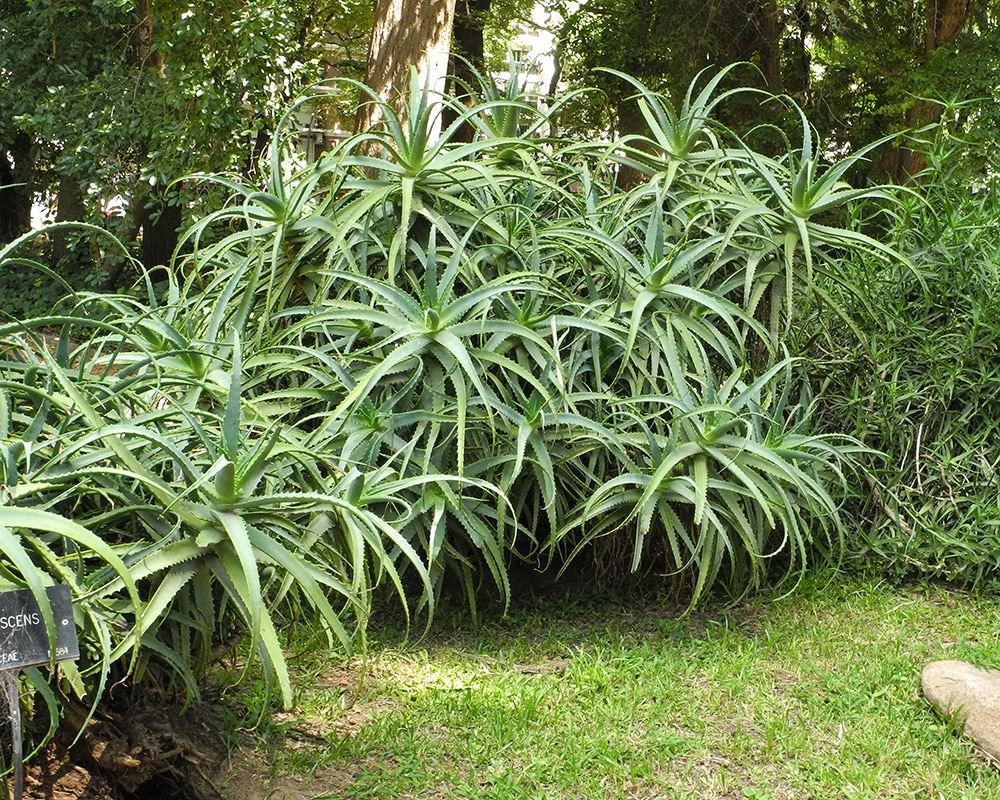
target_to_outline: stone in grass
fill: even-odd
[[[938,710],[942,715],[962,725],[964,733],[968,736],[996,763],[1000,762],[1000,671],[980,668],[966,662],[951,660],[930,662],[924,669],[922,675],[922,686],[924,695]]]

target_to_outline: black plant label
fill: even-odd
[[[0,592],[0,670],[11,670],[47,664],[53,661],[77,660],[80,655],[69,587],[63,584],[46,588],[54,619],[56,638],[54,655],[42,613],[31,590],[25,589]]]

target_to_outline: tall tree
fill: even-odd
[[[32,204],[31,175],[28,166],[30,162],[31,139],[22,132],[12,131],[9,140],[0,144],[0,243],[11,241],[30,229]]]
[[[493,0],[456,0],[455,14],[452,33],[451,49],[448,68],[449,80],[448,93],[457,98],[463,98],[467,104],[472,102],[465,87],[475,87],[478,75],[485,73],[486,54],[485,49],[485,31],[490,15]],[[475,131],[471,122],[461,126],[454,136],[456,141],[472,141]],[[449,106],[442,109],[442,127],[448,127],[459,117],[459,110]]]
[[[485,63],[485,52],[484,31],[491,11],[492,0],[456,0],[452,37],[450,70],[452,74],[469,81],[473,76],[469,67],[481,71]]]
[[[969,100],[995,93],[995,74],[1000,63],[1000,51],[996,46],[995,0],[894,0],[890,2],[850,1],[816,3],[811,34],[814,39],[812,58],[823,70],[815,85],[815,116],[821,127],[835,132],[839,147],[938,121],[943,101]],[[901,182],[913,179],[924,165],[918,153],[903,146],[884,150],[871,170]]]
[[[920,65],[926,65],[939,48],[954,41],[965,28],[970,16],[972,0],[925,0],[923,49],[916,59]],[[909,127],[916,128],[939,120],[941,115],[941,105],[922,98],[916,100],[907,113],[907,122]],[[920,152],[912,149],[904,149],[901,153],[901,161],[897,173],[898,178],[912,179],[920,173],[926,165],[925,159]]]
[[[681,93],[702,69],[742,61],[757,65],[757,70],[747,69],[740,72],[737,80],[781,92],[784,87],[782,56],[784,18],[777,0],[591,0],[573,8],[566,17],[561,35],[565,76],[573,82],[597,81],[608,98],[613,118],[609,121],[621,133],[640,132],[643,122],[630,98],[631,89],[616,79],[592,73],[595,68],[610,67],[624,71],[669,94]],[[734,124],[753,117],[760,104],[750,100],[744,106],[730,105],[726,122]]]
[[[447,73],[456,0],[377,0],[374,25],[370,45],[365,82],[382,100],[395,104],[402,111],[399,100],[408,89],[410,68],[415,67],[422,84],[436,91],[443,91]],[[378,119],[378,105],[366,103],[359,108],[355,129],[360,131],[369,129]]]

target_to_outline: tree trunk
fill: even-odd
[[[811,17],[806,0],[796,0],[794,7],[794,20],[797,35],[786,40],[785,51],[791,68],[785,80],[785,90],[803,106],[809,106],[812,100],[810,96],[811,76],[811,58],[809,41]]]
[[[970,15],[972,0],[926,0],[924,37],[922,59],[926,62],[938,47],[953,40],[962,32]],[[942,109],[940,105],[923,100],[917,100],[907,113],[907,127],[917,129],[939,121]],[[901,154],[897,181],[914,182],[926,166],[926,160],[922,153],[907,149]]]
[[[726,0],[718,5],[715,34],[722,51],[716,55],[722,64],[738,62],[754,63],[759,67],[764,89],[779,95],[784,91],[781,64],[781,40],[783,29],[776,0]],[[751,94],[732,97],[719,112],[724,122],[741,130],[747,126],[756,124],[760,116],[760,99]],[[754,77],[751,72],[748,77],[753,81]]]
[[[143,265],[150,273],[155,273],[169,266],[178,241],[178,230],[181,225],[181,207],[167,197],[161,184],[151,187],[144,182],[137,182],[131,205],[131,213],[136,237],[141,234],[140,254]],[[138,21],[131,34],[132,61],[140,68],[143,79],[156,81],[165,78],[163,54],[155,47],[154,13],[152,0],[136,0],[136,10]],[[147,157],[144,150],[140,158]],[[154,274],[154,280],[160,275]]]
[[[485,60],[484,37],[484,25],[491,6],[491,0],[457,0],[452,33],[452,57],[450,61],[451,74],[469,83],[475,80],[474,70],[483,72]]]
[[[377,0],[374,26],[370,43],[367,69],[365,82],[382,100],[393,105],[399,113],[403,112],[402,98],[409,89],[409,73],[411,65],[416,68],[422,86],[428,86],[431,91],[443,92],[455,9],[455,0]],[[381,112],[374,103],[366,102],[358,110],[355,126],[357,132],[368,130],[378,121]]]
[[[776,0],[765,0],[765,2],[758,2],[751,5],[750,13],[753,14],[762,69],[768,90],[776,94],[784,91],[781,63],[781,41],[784,27],[780,17]]]
[[[84,203],[84,195],[79,185],[79,178],[74,176],[60,176],[57,200],[56,222],[80,221],[85,219],[86,211]],[[57,230],[52,233],[53,250],[52,255],[54,264],[58,264],[70,255],[68,244],[70,237],[68,230]]]
[[[153,23],[153,12],[151,0],[138,0],[136,6],[138,21],[130,34],[131,61],[144,71],[152,72],[159,77],[163,77],[164,64],[162,54],[153,47],[154,28]]]
[[[159,191],[154,191],[149,201],[153,207],[148,208],[142,226],[142,261],[145,268],[151,272],[155,281],[159,278],[162,270],[170,265],[178,243],[178,231],[182,222],[181,206]]]
[[[452,35],[451,57],[449,63],[449,72],[451,76],[449,92],[458,99],[467,94],[462,82],[475,86],[477,80],[475,72],[483,73],[485,60],[483,26],[491,5],[491,0],[457,0]],[[474,135],[474,126],[465,123],[456,134],[455,141],[471,142]],[[442,125],[447,128],[457,117],[457,110],[450,108],[444,108],[442,114]]]
[[[10,242],[30,229],[31,223],[32,193],[30,182],[31,173],[30,162],[31,139],[25,133],[19,133],[7,151],[0,150],[0,244]]]
[[[616,112],[618,127],[618,136],[623,137],[633,135],[646,135],[650,134],[649,127],[636,101],[632,98],[627,99],[623,98],[617,105]],[[624,191],[638,185],[648,179],[644,173],[629,166],[621,165],[618,172],[617,181],[618,190]],[[632,146],[637,146],[634,142]]]

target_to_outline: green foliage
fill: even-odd
[[[337,353],[341,390],[311,437],[370,467],[388,460],[402,476],[453,474],[507,498],[505,502],[441,491],[425,493],[404,533],[424,558],[436,587],[452,571],[472,603],[481,571],[505,594],[505,554],[543,552],[558,564],[588,551],[601,574],[634,571],[664,553],[671,571],[696,574],[694,601],[725,572],[736,594],[759,583],[779,551],[787,569],[799,570],[814,543],[835,552],[842,533],[829,487],[837,487],[853,445],[807,434],[808,401],[791,360],[770,360],[778,339],[753,318],[754,305],[779,269],[791,279],[782,299],[818,292],[810,258],[834,247],[880,246],[868,237],[810,219],[864,196],[881,194],[846,189],[840,179],[856,158],[820,174],[808,125],[795,171],[739,147],[720,147],[706,115],[717,78],[675,114],[665,99],[637,84],[651,120],[687,130],[683,144],[664,136],[591,147],[511,136],[497,120],[538,112],[485,86],[486,102],[470,108],[436,141],[428,135],[437,109],[415,84],[405,119],[385,106],[383,128],[345,143],[301,178],[256,189],[238,186],[240,202],[205,225],[238,215],[256,222],[210,251],[228,257],[262,238],[272,246],[254,251],[272,277],[258,308],[287,308],[297,342]],[[650,182],[622,194],[602,177],[614,162],[645,170]],[[482,132],[474,142],[451,144],[450,135],[468,120]],[[767,210],[776,197],[785,200],[787,218]],[[747,348],[751,341],[762,355],[752,368]]]
[[[302,539],[323,532],[345,504],[334,492],[310,493],[308,475],[321,469],[273,421],[242,400],[241,331],[231,326],[219,337],[220,316],[202,315],[196,303],[182,306],[207,322],[206,328],[173,327],[176,303],[155,311],[132,300],[109,298],[82,299],[74,314],[6,326],[3,395],[6,452],[7,556],[14,563],[7,580],[69,582],[94,625],[83,633],[96,648],[93,667],[103,682],[115,661],[140,676],[149,658],[160,659],[197,695],[195,676],[207,665],[212,647],[241,625],[251,636],[289,703],[290,689],[271,609],[283,602],[312,609],[333,640],[346,647],[351,640],[327,594],[358,603],[359,579],[345,576],[341,559],[352,557],[351,547],[339,547],[332,556],[320,544],[305,548]],[[13,558],[23,547],[27,557]]]
[[[928,26],[941,25],[944,6],[922,2],[810,2],[742,0],[591,0],[585,3],[561,4],[563,19],[557,47],[562,75],[571,88],[596,82],[603,94],[574,104],[561,123],[577,132],[639,132],[644,121],[629,113],[627,88],[606,76],[608,68],[634,76],[679,105],[689,84],[702,69],[744,63],[724,84],[724,88],[746,85],[793,97],[817,128],[825,148],[842,153],[857,151],[874,141],[934,121],[920,113],[922,99],[950,103],[993,97],[997,83],[996,3],[987,2],[950,10],[966,12],[960,31],[940,31],[947,41],[928,41]],[[779,105],[759,105],[754,94],[734,96],[715,116],[745,138],[752,135],[758,149],[769,155],[783,152],[779,142],[771,140],[771,124],[795,123]],[[981,99],[966,112],[969,131],[993,140],[996,136],[995,103]],[[880,180],[887,174],[903,180],[898,154],[887,149],[871,162],[870,173]]]
[[[893,576],[928,575],[974,584],[995,578],[998,561],[998,464],[995,446],[1000,409],[995,391],[1000,287],[1000,240],[997,236],[998,209],[994,181],[976,177],[975,166],[983,156],[941,127],[930,144],[921,196],[903,197],[891,218],[867,218],[864,223],[885,227],[893,246],[906,253],[917,272],[908,272],[857,256],[844,262],[845,271],[853,268],[852,281],[867,292],[871,306],[857,307],[856,321],[868,333],[864,344],[829,323],[815,369],[824,376],[822,420],[827,429],[851,432],[866,444],[886,453],[886,459],[858,490],[858,513],[863,522],[858,554],[876,558]]]
[[[75,175],[82,186],[96,182],[109,197],[117,191],[130,192],[137,171],[141,179],[165,182],[194,169],[228,169],[246,160],[253,139],[259,129],[269,133],[278,117],[303,86],[318,77],[316,32],[303,27],[309,11],[305,4],[217,4],[210,9],[185,2],[156,2],[152,16],[138,25],[147,27],[151,41],[142,41],[134,11],[129,4],[104,3],[55,4],[28,2],[0,28],[3,57],[5,123],[30,134],[61,176]],[[12,131],[0,128],[0,145],[8,145]]]
[[[524,558],[622,580],[638,571],[662,570],[692,607],[717,588],[737,597],[772,580],[800,576],[815,556],[836,558],[845,533],[838,498],[860,447],[852,440],[813,432],[808,377],[783,348],[782,333],[757,321],[756,303],[780,273],[791,276],[784,293],[814,305],[820,288],[809,266],[833,248],[882,247],[863,235],[813,220],[865,195],[842,187],[840,179],[853,160],[821,170],[807,125],[802,147],[780,162],[757,155],[707,118],[719,80],[711,78],[680,110],[634,81],[651,122],[669,126],[648,140],[591,144],[537,137],[546,117],[513,93],[502,95],[492,85],[437,138],[433,132],[441,107],[414,81],[404,116],[383,104],[379,128],[347,140],[313,166],[291,174],[283,157],[279,124],[266,181],[257,186],[221,174],[200,181],[232,192],[230,202],[186,230],[165,294],[77,294],[69,312],[2,327],[8,494],[10,541],[31,541],[3,563],[9,582],[35,586],[69,577],[79,602],[106,625],[85,631],[105,645],[93,658],[94,675],[167,670],[192,695],[216,645],[244,632],[287,705],[292,691],[279,632],[282,618],[306,618],[322,627],[331,646],[347,648],[363,636],[372,605],[392,595],[429,622],[442,592],[458,591],[474,615],[483,591],[509,601],[511,564]],[[614,172],[623,165],[644,173],[647,180],[623,192]],[[471,143],[452,139],[464,123],[479,132]],[[0,254],[12,260],[28,242],[19,240]],[[790,319],[804,306],[788,301]]]
[[[176,180],[187,173],[209,171],[253,172],[285,109],[304,89],[323,77],[326,60],[343,57],[358,69],[357,39],[370,28],[370,9],[359,3],[285,2],[197,4],[182,0],[165,0],[144,4],[109,2],[52,3],[32,0],[3,4],[0,27],[0,182],[24,187],[0,202],[0,240],[7,241],[26,230],[34,202],[45,204],[59,221],[77,220],[102,225],[133,246],[149,270],[161,265],[173,247],[178,219],[186,227],[190,208],[205,214],[225,199]],[[66,240],[40,238],[34,243],[45,261],[77,290],[126,285],[137,277],[129,261],[104,262],[88,241],[66,233]],[[16,283],[36,278],[19,272],[8,279],[15,291],[4,294],[0,309],[13,316],[46,312],[59,297],[44,293],[41,309],[29,303]],[[312,111],[321,117],[345,97],[329,96]],[[120,202],[121,214],[108,213],[110,204]]]

